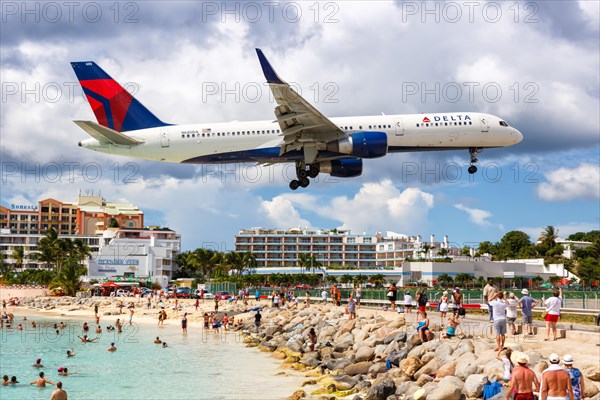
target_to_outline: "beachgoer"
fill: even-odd
[[[227,314],[228,313],[224,313],[224,315],[222,319],[222,324],[224,328],[225,332],[226,331],[228,330],[228,326],[229,320]]]
[[[117,350],[117,349],[114,342],[111,342],[110,346],[107,349],[107,351],[113,352]]]
[[[360,308],[360,304],[362,295],[362,289],[360,285],[356,285],[355,292],[355,300],[357,308],[358,309]]]
[[[273,297],[272,303],[273,307],[278,308],[279,308],[279,306],[280,298],[278,293],[275,293]]]
[[[2,385],[6,385],[5,386],[10,384],[10,381],[8,375],[4,375],[1,383]]]
[[[316,343],[317,343],[317,336],[313,326],[309,331],[308,335],[308,339],[309,339],[308,343],[309,345],[309,349],[311,352],[314,351]]]
[[[101,326],[99,324],[96,328],[95,333],[97,334],[101,334],[102,332]]]
[[[130,309],[129,323],[130,325],[132,324],[132,320],[134,313],[134,309],[132,306]]]
[[[506,337],[506,330],[507,326],[506,321],[506,310],[508,307],[508,301],[504,297],[504,292],[498,292],[489,297],[490,304],[493,308],[492,310],[494,321],[494,327],[496,335],[496,346],[495,351],[500,351],[504,346],[505,341]]]
[[[450,339],[456,335],[456,329],[460,323],[458,319],[453,315],[452,315],[447,319],[448,323],[446,328],[446,332],[444,333],[442,337],[446,339]]]
[[[214,301],[215,305],[214,303],[214,312],[216,313],[218,312],[219,304],[219,297],[218,299],[215,295]]]
[[[552,297],[549,298],[544,301],[544,305],[546,306],[546,311],[547,313],[545,317],[546,327],[546,338],[543,340],[547,341],[550,340],[550,329],[553,333],[553,340],[557,341],[557,332],[556,325],[558,321],[560,315],[560,311],[562,300],[562,288],[559,288],[559,291],[555,290]]]
[[[58,327],[62,330],[63,329],[66,327],[65,323],[61,321]]]
[[[531,297],[530,298],[528,289],[524,289],[520,292],[524,295],[519,301],[519,305],[522,311],[522,323],[523,321],[525,335],[533,335],[532,313],[532,309],[537,306],[539,302]]]
[[[258,288],[255,292],[255,299],[258,303],[260,300],[260,291]]]
[[[207,329],[209,328],[209,317],[208,313],[205,312],[203,316],[204,328]]]
[[[79,374],[76,372],[69,372],[67,367],[59,367],[58,370],[58,375],[66,376],[70,375]]]
[[[542,372],[541,385],[540,392],[541,400],[573,400],[574,396],[573,390],[569,373],[559,365],[560,358],[556,353],[552,353],[549,357],[550,366]]]
[[[321,293],[322,302],[325,304],[326,302],[327,304],[327,296],[328,298],[327,294],[328,294],[326,289],[324,288]]]
[[[420,312],[418,313],[417,326],[416,330],[422,342],[426,342],[428,337],[429,324],[429,320],[425,311]]]
[[[440,318],[443,320],[446,316],[447,311],[448,313],[448,306],[449,300],[447,291],[444,291],[442,296],[440,297],[439,304]]]
[[[310,291],[307,290],[305,296],[305,302],[306,308],[309,308],[310,306],[310,298],[311,296]]]
[[[187,333],[187,311],[183,316],[181,322],[182,331],[183,333]]]
[[[75,356],[75,353],[73,349],[69,350],[67,350],[66,353],[67,357],[71,357]]]
[[[404,305],[406,310],[406,314],[411,314],[412,312],[412,305],[413,299],[411,295],[410,291],[406,291],[404,297]]]
[[[97,337],[92,339],[88,338],[87,335],[85,335],[82,337],[78,336],[82,343],[86,343],[93,342],[99,339]]]
[[[428,297],[426,293],[425,289],[421,289],[421,290],[417,295],[417,300],[418,308],[419,312],[423,313],[426,312],[426,308],[428,301]]]
[[[348,308],[349,319],[351,320],[356,318],[356,304],[351,294],[348,300],[347,310]]]
[[[98,303],[95,303],[94,308],[94,312],[97,317],[99,309]]]
[[[30,385],[34,384],[38,387],[44,387],[47,385],[45,384],[55,385],[55,384],[44,377],[44,373],[43,371],[39,373],[39,378],[31,382],[30,381]]]
[[[337,306],[341,306],[341,291],[340,289],[336,287],[336,304]]]
[[[199,305],[199,299],[197,298],[195,302],[195,310],[198,311]]]
[[[159,337],[158,335],[153,342],[155,344],[161,344],[162,342]]]
[[[517,365],[514,367],[509,385],[509,389],[505,398],[508,399],[514,394],[514,400],[534,400],[535,398],[533,392],[534,390],[538,390],[540,385],[536,375],[532,370],[528,368],[529,358],[525,353],[519,353],[516,358]]]
[[[17,380],[16,376],[12,376],[11,379],[10,384],[11,382],[11,385],[19,383]]]
[[[255,320],[254,325],[256,328],[258,334],[258,332],[260,327],[262,315],[260,314],[260,310],[257,310],[257,311],[254,317]]]
[[[462,308],[463,304],[463,296],[458,287],[457,287],[453,290],[452,294],[453,306],[453,313],[455,317],[459,316],[460,309]]]
[[[565,366],[566,370],[569,374],[573,391],[574,400],[579,400],[583,399],[585,391],[584,377],[579,369],[573,367],[574,358],[569,354],[568,354],[563,357],[563,363]]]
[[[162,348],[167,348],[168,346],[166,342],[163,342],[162,344]]]
[[[50,400],[66,400],[68,399],[67,392],[62,389],[62,382],[58,381],[56,384],[56,389],[52,394],[50,398]]]
[[[490,304],[491,298],[498,292],[498,288],[494,285],[493,284],[493,279],[489,278],[486,285],[483,290],[483,297],[484,303],[486,303],[488,307],[489,315],[490,322],[493,322],[493,310],[491,305]]]
[[[82,328],[84,333],[87,333],[89,331],[89,327],[87,323],[88,322],[84,322],[83,324],[83,328]]]
[[[37,368],[41,368],[45,367],[41,364],[41,358],[37,358],[39,359],[36,359],[34,364],[32,366]]]
[[[514,336],[516,332],[515,325],[516,320],[518,315],[518,311],[517,311],[519,303],[519,299],[515,295],[514,293],[510,293],[508,300],[508,307],[506,311],[507,324],[510,330],[510,334]]]
[[[398,290],[394,282],[388,288],[387,297],[390,302],[390,306],[392,310],[395,310],[396,306],[397,294],[397,290]]]
[[[510,381],[512,372],[514,367],[514,365],[511,359],[512,351],[511,347],[503,347],[497,354],[496,359],[500,360],[503,364],[504,369],[503,373],[499,379],[506,381]]]

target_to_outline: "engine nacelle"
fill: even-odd
[[[351,155],[356,157],[365,158],[378,158],[386,155],[388,150],[387,135],[385,132],[375,132],[371,131],[361,132],[356,132],[347,137],[336,142],[328,143],[327,148],[328,151]]]
[[[320,172],[329,174],[334,177],[338,177],[347,178],[360,176],[362,173],[362,168],[363,166],[362,159],[352,158],[337,159],[339,160],[324,161],[319,163]]]

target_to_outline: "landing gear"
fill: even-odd
[[[469,149],[470,159],[470,164],[471,164],[468,169],[468,174],[473,174],[477,172],[477,168],[474,164],[478,162],[476,155],[482,151],[482,149],[478,148],[471,148]]]
[[[296,190],[300,187],[305,188],[309,186],[310,182],[309,178],[316,178],[319,174],[320,168],[318,163],[308,165],[308,170],[305,163],[301,161],[296,161],[296,171],[297,179],[291,181],[289,185],[291,190]]]

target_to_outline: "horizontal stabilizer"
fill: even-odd
[[[102,143],[109,143],[119,145],[125,145],[134,146],[143,143],[128,136],[94,122],[90,121],[73,121],[76,124],[92,137]]]

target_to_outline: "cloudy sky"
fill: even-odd
[[[168,226],[182,233],[185,249],[206,246],[230,251],[237,230],[252,227],[343,227],[358,232],[391,231],[426,237],[447,235],[457,245],[499,240],[506,232],[519,228],[535,238],[546,225],[558,226],[560,236],[600,228],[600,97],[599,1],[493,2],[207,2],[2,2],[0,39],[2,204],[34,204],[46,196],[72,202],[80,191],[98,191],[109,201],[133,202],[146,212],[146,224]],[[277,71],[326,116],[343,116],[455,111],[486,112],[500,116],[524,133],[524,141],[515,147],[484,151],[480,156],[480,172],[471,177],[464,170],[469,158],[466,151],[396,154],[365,162],[361,178],[343,179],[321,175],[308,189],[291,192],[286,185],[293,170],[287,166],[256,167],[252,165],[196,166],[142,161],[97,153],[76,147],[87,136],[71,120],[95,120],[68,62],[94,60],[165,122],[184,123],[273,119],[273,103],[253,49],[261,47]]]

